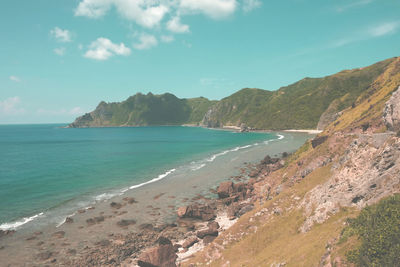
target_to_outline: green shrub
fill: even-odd
[[[357,235],[362,244],[359,247],[346,253],[348,261],[353,263],[357,266],[400,266],[400,193],[383,200],[377,204],[363,209],[357,218],[348,220],[349,224],[342,233],[342,240],[347,238],[352,235]]]

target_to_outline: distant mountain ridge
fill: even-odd
[[[209,127],[238,126],[244,125],[257,129],[281,130],[288,129],[322,129],[337,118],[341,111],[353,105],[357,98],[371,87],[378,76],[385,72],[386,68],[397,58],[391,58],[363,68],[342,71],[336,74],[320,78],[305,78],[295,83],[275,91],[271,91],[253,88],[245,88],[219,101],[212,101],[202,97],[187,99],[181,99],[171,94],[154,95],[150,92],[146,95],[139,93],[122,102],[116,103],[109,103],[101,102],[95,110],[76,119],[69,127],[94,127],[127,126],[172,125],[192,124]]]
[[[126,100],[122,102],[107,103],[103,101],[97,106],[95,110],[82,116],[77,118],[69,127],[75,128],[90,127],[134,126],[167,125],[196,124],[201,121],[206,111],[217,101],[211,101],[203,97],[187,99],[180,99],[172,94],[168,93],[157,95],[150,93],[146,95],[139,93],[130,97]]]

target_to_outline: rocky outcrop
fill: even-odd
[[[219,198],[226,198],[230,196],[234,192],[233,183],[234,182],[228,181],[224,182],[222,182],[218,188],[217,191]]]
[[[315,148],[325,142],[328,138],[328,136],[319,136],[315,138],[310,142],[312,143],[312,147]]]
[[[215,208],[210,206],[211,205],[203,204],[205,205],[197,204],[193,204],[188,206],[178,208],[177,215],[181,218],[187,218],[200,219],[204,221],[208,221],[213,219],[216,215],[215,212]]]
[[[304,199],[301,206],[305,209],[306,220],[300,231],[305,232],[310,230],[314,223],[322,223],[328,219],[332,214],[338,213],[341,207],[355,207],[359,209],[375,203],[384,197],[400,191],[400,139],[387,134],[375,134],[362,136],[354,140],[336,164],[332,165],[332,176],[328,181],[316,187],[309,192]]]
[[[175,262],[177,258],[176,252],[174,247],[169,239],[162,237],[160,237],[157,242],[159,244],[155,247],[150,248],[145,251],[139,256],[138,265],[141,267],[157,266],[160,267],[174,267],[176,266]]]
[[[317,128],[319,130],[324,130],[326,126],[327,126],[338,118],[343,113],[339,111],[339,108],[340,100],[337,99],[333,101],[332,102],[329,106],[321,116],[318,123]]]
[[[392,131],[400,131],[400,85],[399,88],[394,92],[389,100],[386,104],[384,109],[383,116],[384,121],[387,128]]]

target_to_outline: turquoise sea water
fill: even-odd
[[[73,203],[77,208],[93,201],[108,197],[115,190],[123,191],[146,182],[165,178],[179,166],[186,165],[194,169],[203,167],[220,155],[234,151],[255,143],[279,138],[275,134],[259,133],[238,133],[188,127],[154,127],[65,129],[58,125],[0,125],[0,229],[12,228],[23,224],[38,215]]]

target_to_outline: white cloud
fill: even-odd
[[[334,41],[330,47],[341,47],[350,44],[375,38],[377,38],[394,33],[396,32],[400,25],[400,22],[386,22],[388,23],[384,23],[362,30],[361,30],[351,36]]]
[[[260,0],[243,0],[242,8],[244,12],[249,12],[257,8],[261,7],[262,3]]]
[[[387,23],[384,23],[375,27],[372,27],[369,31],[370,35],[373,37],[378,37],[390,34],[395,32],[399,26],[399,22],[391,22]]]
[[[162,35],[161,37],[161,41],[165,43],[170,43],[174,41],[174,36],[170,35]]]
[[[189,26],[185,24],[182,24],[180,20],[180,17],[176,16],[167,22],[167,29],[171,31],[171,32],[178,33],[184,33],[189,32]]]
[[[12,81],[15,82],[21,82],[21,79],[19,77],[12,75],[8,78]]]
[[[97,60],[106,60],[112,56],[115,55],[120,55],[125,56],[130,55],[131,51],[130,48],[126,47],[124,43],[116,44],[114,43],[110,40],[106,38],[101,37],[94,41],[90,44],[89,49],[84,55],[84,57]]]
[[[180,4],[179,9],[184,13],[202,13],[212,18],[217,19],[223,18],[233,14],[235,12],[237,5],[237,0],[200,0],[202,1],[196,0],[180,0]]]
[[[61,29],[58,27],[56,27],[50,31],[50,33],[57,41],[62,42],[71,42],[72,40],[72,35],[70,31]]]
[[[54,110],[42,108],[37,109],[36,112],[37,114],[42,115],[71,115],[75,116],[80,115],[85,113],[85,112],[81,107],[77,106],[70,109],[62,109]]]
[[[169,7],[163,4],[159,3],[161,1],[147,0],[82,0],[75,11],[75,16],[85,16],[91,18],[98,18],[103,16],[112,8],[110,7],[115,7],[118,13],[125,18],[134,21],[138,24],[145,27],[150,28],[157,26],[164,17],[169,11]]]
[[[354,1],[346,5],[340,6],[336,8],[336,11],[339,12],[343,12],[353,8],[363,6],[371,3],[375,0],[362,0],[358,1]]]
[[[17,96],[13,97],[11,97],[4,100],[5,101],[0,101],[0,115],[16,115],[24,113],[25,111],[23,108],[19,107],[19,106],[21,102],[19,97]]]
[[[136,49],[141,50],[149,49],[153,47],[157,46],[158,42],[155,36],[148,34],[147,34],[144,33],[139,36],[139,43],[136,43],[132,46]]]
[[[70,109],[68,113],[71,115],[79,115],[84,113],[83,109],[80,107],[75,107],[71,109],[71,111]]]
[[[62,56],[65,55],[66,49],[63,47],[59,47],[61,48],[56,48],[53,50],[55,54],[60,55],[58,56]]]

